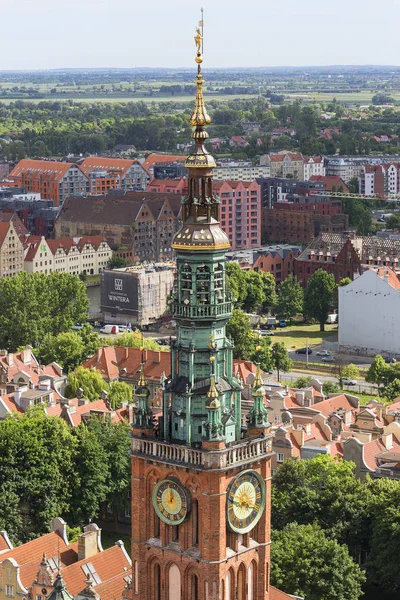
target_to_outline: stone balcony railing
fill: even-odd
[[[144,438],[132,437],[131,454],[133,455],[173,465],[178,464],[199,469],[223,469],[232,466],[248,463],[272,454],[272,434],[264,437],[245,439],[221,450],[212,450],[194,449],[187,446],[170,443],[153,438]]]
[[[227,317],[231,317],[232,307],[232,303],[228,302],[212,305],[205,304],[203,305],[187,305],[177,302],[173,302],[173,313],[175,318],[206,318]]]

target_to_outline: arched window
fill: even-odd
[[[154,568],[154,600],[161,600],[161,576],[160,567],[157,563]]]
[[[169,568],[168,577],[168,583],[169,597],[168,595],[169,600],[180,600],[181,596],[181,575],[179,569],[176,564],[172,564]]]
[[[190,266],[186,263],[183,264],[181,271],[181,275],[182,289],[185,290],[185,289],[190,290],[192,286],[192,270]]]
[[[197,575],[192,575],[191,582],[191,600],[199,600],[198,591],[198,579]]]
[[[198,544],[198,533],[199,533],[198,529],[199,525],[198,520],[198,502],[197,500],[193,500],[192,507],[192,530],[193,538],[192,542],[194,546]]]
[[[255,562],[256,561],[252,561],[249,566],[248,570],[247,593],[248,600],[254,600],[256,596],[256,580],[257,566]]]
[[[228,569],[230,570],[226,573],[225,580],[225,599],[223,600],[233,600],[234,598],[233,589],[234,591],[234,575],[232,569]]]
[[[215,295],[217,302],[221,302],[223,300],[224,294],[224,272],[222,264],[218,264],[214,272],[214,283]]]
[[[154,514],[154,536],[155,538],[159,538],[160,536],[160,519],[157,514]]]
[[[245,589],[246,577],[246,570],[244,564],[242,563],[239,568],[237,576],[237,600],[246,600],[246,593]]]

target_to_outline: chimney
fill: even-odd
[[[304,443],[305,433],[303,428],[299,429],[293,429],[292,434],[295,439],[297,443],[300,447],[303,446]]]
[[[83,398],[83,396],[84,392],[82,388],[78,388],[76,392],[76,397],[79,399]]]
[[[304,406],[304,400],[305,396],[304,391],[296,391],[296,401],[299,405],[300,406]]]
[[[24,364],[30,364],[32,361],[32,346],[28,345],[26,345],[24,349],[21,352],[21,357]]]
[[[7,363],[10,367],[14,366],[14,354],[10,353],[8,353],[7,358]]]
[[[386,449],[387,450],[391,450],[389,449],[393,448],[393,437],[392,433],[387,433],[389,434],[383,434],[381,440],[384,445]]]
[[[128,361],[129,355],[129,349],[130,348],[126,347],[125,346],[124,351],[125,357],[124,355],[125,361]]]
[[[107,401],[108,393],[106,390],[102,390],[101,395],[101,399],[105,401]]]
[[[81,534],[78,539],[78,561],[90,558],[96,554],[98,550],[97,545],[97,531],[87,531]]]
[[[50,380],[46,379],[40,381],[38,387],[39,390],[48,391],[50,391],[51,387],[50,384]]]

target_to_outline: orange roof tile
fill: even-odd
[[[272,586],[270,586],[269,600],[293,600],[293,596],[286,593]]]
[[[337,188],[342,187],[344,192],[350,192],[345,182],[338,176],[322,176],[314,175],[310,177],[310,181],[320,181],[325,183],[325,187],[327,191],[332,191],[332,187],[334,186]]]
[[[36,559],[24,564],[20,569],[21,581],[25,587],[30,587],[34,580],[39,569],[40,562],[42,557]],[[70,545],[64,550],[60,551],[60,560],[63,567],[65,568],[74,563],[78,560],[78,541]],[[57,551],[51,555],[47,555],[47,559],[58,555]]]
[[[107,346],[99,349],[97,353],[82,365],[86,368],[94,368],[100,372],[105,378],[110,380],[118,378],[119,374],[122,369],[126,369],[126,376],[129,377],[137,378],[140,371],[142,356],[140,348],[128,348],[113,346]],[[167,377],[170,373],[170,353],[150,350],[144,350],[145,370],[145,375],[147,379],[154,381],[159,380],[163,372]]]
[[[0,222],[0,246],[2,245],[7,234],[9,230],[10,224],[9,222]]]
[[[176,162],[184,162],[186,157],[181,155],[169,155],[165,154],[151,153],[145,160],[143,163],[143,167],[148,170],[154,167],[155,163]]]
[[[132,576],[129,571],[123,570],[122,572],[106,581],[94,587],[96,593],[100,596],[101,600],[113,600],[122,598],[122,594],[126,586],[127,582],[125,578]]]
[[[131,564],[125,550],[118,545],[115,545],[108,549],[94,555],[89,558],[78,561],[68,567],[63,569],[62,574],[68,591],[75,596],[85,587],[85,582],[86,576],[82,567],[90,562],[98,575],[99,579],[103,583],[119,575],[126,569],[126,575],[130,575],[131,568]]]
[[[111,174],[111,173],[118,176],[124,176],[130,167],[134,164],[138,164],[143,167],[139,161],[130,159],[113,158],[90,156],[85,159],[80,165],[81,170],[87,175],[92,171],[101,170],[106,171]]]
[[[0,553],[6,550],[9,550],[10,548],[9,544],[7,539],[3,531],[3,533],[0,533]]]
[[[9,176],[10,178],[17,177],[30,173],[33,174],[46,174],[54,181],[60,181],[65,175],[71,167],[78,166],[72,163],[52,161],[33,160],[27,159],[22,159],[13,169]]]
[[[340,409],[351,410],[355,410],[355,408],[343,393],[338,395],[324,400],[313,405],[313,409],[320,411],[323,415],[327,417],[331,413]]]
[[[381,267],[376,271],[378,275],[381,279],[385,279],[387,276],[387,281],[394,289],[399,290],[400,288],[400,282],[394,270],[388,267]]]

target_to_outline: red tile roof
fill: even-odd
[[[269,600],[293,600],[293,596],[286,593],[270,585]]]
[[[115,346],[106,346],[99,349],[97,353],[82,365],[86,368],[95,368],[108,380],[117,379],[122,369],[126,369],[126,377],[138,378],[140,370],[142,355],[140,348],[127,348]],[[154,381],[159,381],[162,374],[168,376],[170,373],[170,353],[150,350],[144,350],[145,370],[145,375],[147,379]]]
[[[0,221],[7,223],[12,222],[16,231],[18,236],[24,235],[28,234],[28,230],[22,222],[16,213],[4,210],[0,212]]]
[[[100,596],[101,600],[113,600],[122,598],[122,594],[127,584],[126,580],[124,579],[131,575],[129,571],[122,570],[121,573],[94,587],[95,592]]]
[[[270,155],[270,161],[273,162],[282,162],[287,155],[291,160],[292,161],[300,161],[304,160],[302,154],[298,153],[286,153],[284,154]]]
[[[130,167],[134,164],[140,164],[139,161],[135,160],[116,158],[110,158],[90,156],[88,157],[79,165],[82,171],[87,175],[92,171],[101,170],[117,176],[124,176]]]
[[[125,550],[118,545],[115,546],[94,555],[89,558],[78,561],[68,567],[63,569],[62,574],[68,591],[75,596],[86,586],[85,582],[86,576],[82,567],[90,562],[98,575],[102,583],[110,580],[120,575],[126,568],[125,576],[130,575],[131,569],[131,564]]]
[[[340,409],[349,410],[355,410],[355,408],[348,399],[345,394],[339,394],[339,395],[326,399],[313,405],[314,409],[319,411],[326,417],[331,413],[336,411]]]
[[[13,177],[19,177],[26,173],[33,174],[35,173],[48,175],[51,180],[56,182],[61,180],[63,178],[70,168],[75,166],[77,166],[71,163],[52,161],[47,161],[23,159],[13,169],[9,176],[12,180]]]
[[[10,223],[8,222],[0,222],[0,247],[1,247],[9,230],[10,226]]]
[[[70,413],[71,424],[75,427],[81,423],[84,416],[89,416],[94,413],[98,411],[99,413],[110,414],[113,412],[107,405],[106,400],[100,399],[77,407],[75,412]],[[118,410],[114,412],[112,419],[113,423],[124,421],[124,419]]]
[[[350,192],[345,182],[338,176],[324,176],[314,175],[310,177],[310,181],[320,181],[325,183],[325,187],[327,191],[332,191],[332,187],[335,186],[337,191],[339,187],[342,187],[343,192]]]
[[[9,550],[10,548],[7,539],[4,535],[4,533],[0,533],[0,553],[6,550]]]
[[[185,160],[185,156],[179,155],[172,155],[153,153],[148,156],[143,163],[143,167],[148,170],[154,167],[155,163],[163,163],[184,162]]]
[[[381,279],[385,279],[387,276],[387,281],[394,289],[399,290],[400,288],[400,282],[394,270],[388,267],[382,267],[376,270],[378,275]]]

